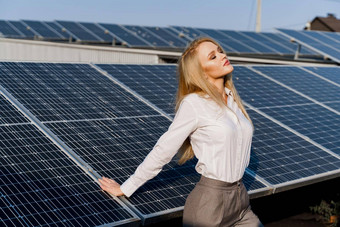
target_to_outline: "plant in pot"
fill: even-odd
[[[336,202],[332,201],[329,203],[324,200],[322,200],[320,204],[321,205],[318,205],[310,207],[310,210],[314,213],[315,213],[319,215],[323,218],[323,222],[333,227],[336,227],[339,221],[340,211],[340,202]]]

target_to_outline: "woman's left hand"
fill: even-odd
[[[100,183],[100,187],[107,192],[116,196],[121,196],[125,194],[121,191],[120,186],[117,182],[112,179],[107,178],[105,177],[100,178],[102,179],[98,179],[99,183]]]

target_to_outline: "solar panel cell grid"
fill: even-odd
[[[18,225],[29,226],[58,225],[61,226],[91,226],[112,223],[133,218],[134,217],[118,203],[101,192],[96,184],[78,167],[41,133],[32,125],[13,125],[9,126],[0,126],[0,141],[2,145],[0,149],[1,170],[0,191],[1,217],[2,223],[6,226]]]
[[[337,154],[340,155],[340,142],[339,144],[340,132],[339,130],[340,126],[340,120],[339,115],[328,110],[316,104],[312,104],[308,105],[303,105],[279,107],[267,108],[261,109],[262,111],[286,125],[311,139],[324,147]]]
[[[15,108],[11,103],[2,96],[0,96],[0,125],[7,124],[27,123],[29,122],[29,120]]]
[[[23,20],[23,22],[33,29],[40,35],[45,38],[47,38],[60,39],[61,37],[56,33],[44,24],[43,23],[39,21],[35,21]]]
[[[125,42],[126,42],[126,45],[134,47],[141,47],[150,46],[150,44],[139,38],[135,35],[132,33],[127,31],[118,25],[114,24],[108,24],[100,23],[100,25],[118,37]]]
[[[81,27],[80,25],[75,22],[65,21],[56,21],[56,23],[57,23],[66,29],[75,36],[78,40],[83,41],[102,41],[100,38],[95,36]]]
[[[254,124],[255,129],[252,147],[253,151],[249,167],[250,169],[273,185],[300,179],[331,171],[338,170],[340,167],[340,159],[337,158],[317,147],[284,128],[252,110],[247,110]],[[292,117],[286,114],[292,110],[292,108],[284,112],[288,119]],[[308,129],[308,124],[306,128]]]
[[[176,73],[176,66],[173,65],[169,66],[161,66],[145,65],[141,66],[137,65],[118,65],[102,64],[98,64],[98,66],[117,79],[144,98],[149,101],[162,110],[169,114],[174,114],[174,99],[176,92],[177,88]]]
[[[4,37],[21,37],[24,35],[22,35],[10,26],[6,21],[0,20],[0,35]]]
[[[257,108],[267,108],[275,106],[281,106],[301,104],[312,103],[312,102],[289,90],[261,76],[248,68],[241,66],[234,66],[233,76],[233,80],[238,91],[243,100],[248,103],[255,106]]]
[[[75,120],[84,119],[109,118],[120,116],[141,115],[154,115],[159,113],[149,108],[145,109],[143,103],[128,93],[124,91],[117,85],[88,65],[68,64],[55,64],[43,63],[39,64],[33,63],[0,63],[0,81],[5,88],[10,92],[41,121]]]
[[[306,69],[313,72],[318,74],[319,75],[340,85],[340,67],[303,67]]]
[[[124,25],[123,27],[129,30],[137,36],[138,36],[142,39],[143,39],[149,43],[154,46],[161,47],[170,47],[171,45],[166,41],[158,37],[152,33],[151,33],[143,27],[142,26],[138,26]]]
[[[24,34],[26,38],[33,38],[36,34],[29,29],[28,28],[28,27],[23,24],[19,21],[7,21],[11,24],[22,33]]]
[[[336,41],[332,39],[324,38],[324,36],[321,36],[324,41],[319,40],[320,36],[321,35],[317,32],[313,31],[300,31],[284,29],[278,29],[278,31],[287,36],[293,38],[298,42],[309,47],[315,49],[313,50],[323,55],[328,57],[337,62],[340,62],[340,50],[339,52],[340,47],[339,42]],[[325,40],[326,40],[328,41],[326,43]]]
[[[340,87],[332,84],[312,74],[301,69],[296,67],[278,66],[273,67],[267,66],[264,67],[260,66],[255,66],[251,68],[253,68],[278,81],[318,101],[323,102],[336,100],[339,96],[340,92]]]
[[[115,39],[114,38],[111,34],[104,32],[106,31],[102,29],[94,23],[89,23],[81,22],[80,24],[89,30],[94,33],[103,40],[107,42],[111,42]]]

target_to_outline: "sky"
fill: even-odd
[[[160,26],[189,26],[193,27],[248,31],[255,31],[257,0],[118,0],[4,0],[0,0],[0,19],[5,20],[21,20],[21,19],[46,21],[61,20],[88,22],[98,22],[129,25]],[[276,28],[283,28],[300,30],[304,28],[307,22],[312,20],[317,16],[326,17],[328,13],[332,13],[340,20],[340,0],[262,0],[261,27],[261,31],[268,32],[274,32]]]

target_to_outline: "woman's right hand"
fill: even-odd
[[[112,179],[111,179],[104,177],[100,178],[102,179],[98,179],[99,183],[100,183],[100,187],[105,191],[111,194],[117,196],[121,196],[125,194],[121,191],[120,186],[117,182]]]

